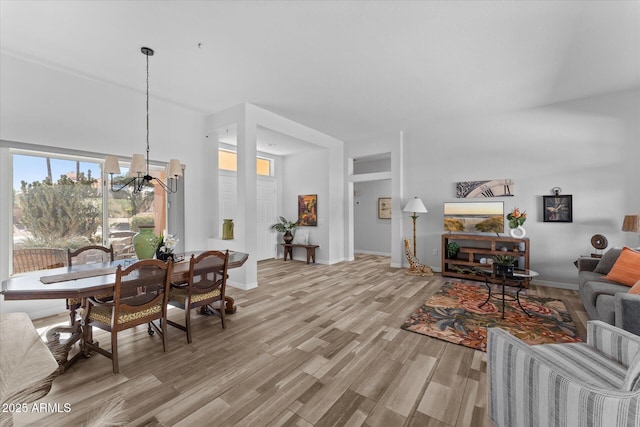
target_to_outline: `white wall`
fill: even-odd
[[[391,228],[392,223],[390,219],[382,219],[378,218],[378,199],[381,197],[391,197],[391,180],[376,180],[378,181],[360,182],[354,183],[354,252],[360,253],[384,255],[391,256]]]
[[[298,195],[317,194],[318,198],[317,204],[318,226],[303,227],[309,231],[309,243],[321,245],[316,251],[316,262],[328,264],[332,262],[329,250],[330,245],[329,220],[331,213],[329,183],[327,179],[327,173],[329,169],[329,158],[327,149],[287,156],[283,160],[283,195],[282,200],[284,217],[291,221],[298,219]],[[294,259],[306,260],[306,250],[293,250]]]
[[[620,231],[623,214],[640,213],[640,190],[638,173],[640,166],[640,90],[617,93],[497,116],[445,123],[430,128],[419,134],[407,135],[405,163],[406,171],[406,193],[422,196],[429,213],[418,218],[417,250],[422,261],[433,266],[440,266],[440,258],[432,253],[439,249],[442,231],[442,202],[455,200],[455,181],[512,178],[515,183],[515,197],[492,199],[504,202],[506,211],[515,206],[525,209],[529,216],[524,226],[531,241],[531,268],[540,273],[538,283],[577,285],[577,271],[572,263],[578,256],[591,253],[590,238],[595,233],[605,234],[612,246],[629,245],[638,246],[638,236]],[[562,194],[573,194],[573,223],[544,223],[542,217],[542,195],[549,195],[554,186],[562,187]],[[410,232],[409,224],[405,222],[405,233]]]

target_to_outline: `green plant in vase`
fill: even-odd
[[[504,275],[504,276],[513,275],[514,266],[517,260],[517,258],[511,256],[503,255],[494,256],[493,268],[495,274]]]
[[[283,239],[285,243],[289,243],[293,240],[293,236],[290,232],[294,229],[299,225],[298,221],[293,222],[288,220],[282,216],[279,216],[280,222],[272,225],[271,228],[279,232],[285,233]]]
[[[446,246],[446,252],[447,258],[452,259],[457,259],[457,256],[460,250],[460,245],[456,242],[448,242]]]

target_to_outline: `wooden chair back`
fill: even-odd
[[[190,260],[188,295],[188,301],[194,301],[197,294],[206,294],[218,289],[220,290],[220,296],[214,300],[224,299],[226,288],[226,281],[228,273],[228,251],[223,252],[214,250],[205,252],[196,257],[193,254]],[[200,301],[200,304],[191,302],[191,307],[195,307],[210,303],[212,301]]]
[[[70,267],[74,264],[84,264],[99,263],[111,261],[114,261],[114,253],[113,246],[106,247],[97,245],[92,245],[79,248],[75,251],[67,250],[68,264]]]
[[[148,332],[151,336],[155,331],[161,336],[163,344],[163,350],[167,352],[166,327],[167,306],[171,275],[173,264],[171,260],[164,262],[159,260],[149,259],[139,261],[123,270],[120,265],[116,271],[116,279],[114,287],[113,299],[105,302],[94,298],[87,298],[87,308],[83,315],[83,322],[85,326],[83,330],[85,350],[96,351],[112,360],[114,374],[119,372],[117,335],[120,331],[148,323]],[[92,326],[111,332],[111,352],[106,350],[93,341]],[[159,326],[154,325],[153,320],[159,320]]]
[[[229,256],[228,251],[207,251],[196,257],[192,255],[190,260],[189,279],[186,285],[184,283],[174,285],[170,293],[169,301],[170,305],[184,309],[185,319],[184,325],[168,320],[167,323],[186,332],[188,344],[192,342],[191,329],[191,320],[190,311],[194,308],[200,307],[203,314],[216,314],[220,316],[222,328],[225,329],[225,312],[226,306],[225,295]],[[218,307],[213,306],[214,302],[218,302]]]
[[[97,245],[90,245],[79,248],[74,251],[67,249],[67,258],[68,266],[71,266],[75,264],[85,264],[100,263],[110,261],[114,261],[114,253],[113,246],[106,247]],[[76,321],[76,311],[80,308],[82,301],[80,298],[68,298],[66,301],[66,306],[70,313],[70,325],[73,326]],[[100,294],[96,296],[102,299],[110,297],[111,295]]]
[[[121,265],[116,271],[116,278],[113,302],[115,313],[143,313],[148,309],[158,304],[163,304],[160,313],[138,316],[134,319],[123,323],[119,322],[119,316],[113,316],[112,328],[117,331],[156,320],[166,318],[167,302],[170,283],[170,278],[173,265],[171,261],[166,262],[152,259],[138,261],[122,271]]]

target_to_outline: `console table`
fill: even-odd
[[[529,270],[530,248],[529,238],[517,238],[487,234],[444,233],[442,237],[441,253],[442,257],[442,276],[463,278],[477,281],[480,275],[476,269],[487,267],[496,255],[503,255],[517,258],[518,262],[516,268]],[[447,258],[447,244],[453,241],[457,242],[461,248],[457,258]],[[525,280],[521,285],[528,289],[530,280]],[[519,284],[518,281],[510,281],[515,284]],[[500,283],[496,279],[495,283]]]
[[[286,243],[282,243],[284,250],[284,261],[286,261],[288,256],[293,261],[292,251],[294,247],[302,247],[306,249],[306,263],[309,264],[311,259],[315,264],[315,252],[316,248],[319,248],[319,245],[290,244]]]

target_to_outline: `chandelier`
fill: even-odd
[[[141,51],[146,57],[146,157],[142,154],[133,154],[131,163],[127,177],[130,179],[118,188],[114,186],[113,178],[114,174],[121,174],[117,156],[106,156],[105,161],[105,172],[110,174],[111,182],[111,192],[117,192],[129,187],[134,194],[143,191],[145,186],[152,185],[156,182],[168,193],[175,193],[178,189],[178,179],[182,174],[182,168],[179,160],[171,159],[166,170],[167,182],[157,178],[150,175],[149,166],[149,61],[149,57],[154,55],[153,49],[146,47],[142,47]]]

